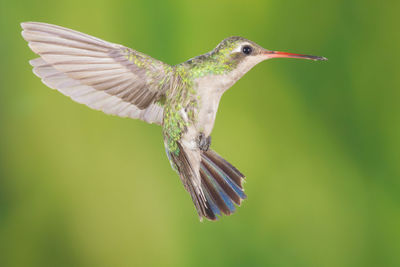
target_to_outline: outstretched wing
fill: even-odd
[[[158,102],[168,88],[172,70],[170,66],[141,53],[121,45],[110,43],[82,33],[58,26],[35,22],[21,23],[23,29],[22,35],[29,43],[29,47],[41,57],[30,61],[35,74],[41,78],[43,82],[51,88],[56,89],[76,101],[97,110],[110,114],[137,119],[141,119],[147,122],[161,124],[163,112],[163,108]]]

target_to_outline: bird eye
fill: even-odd
[[[251,54],[253,50],[251,46],[245,45],[247,46],[243,46],[242,51],[244,54],[249,55]]]

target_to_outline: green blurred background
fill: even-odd
[[[1,0],[0,5],[0,124],[0,266],[57,266],[340,266],[400,266],[400,66],[399,1],[281,0],[255,1],[141,1],[121,0],[15,1]],[[137,121],[108,116],[76,103],[59,93],[46,87],[32,72],[27,60],[36,58],[20,35],[21,21],[41,21],[64,26],[131,47],[171,64],[176,64],[211,50],[224,38],[231,35],[242,35],[269,49],[328,56],[329,62],[316,62],[288,59],[271,60],[255,67],[223,97],[214,130],[212,147],[247,175],[246,191],[248,198],[233,216],[223,218],[215,223],[199,222],[192,202],[166,158],[160,128]]]

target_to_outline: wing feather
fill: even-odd
[[[69,77],[64,73],[57,70],[52,66],[48,64],[41,58],[39,58],[29,61],[34,68],[34,73],[41,78],[43,83],[49,87],[57,90],[79,103],[85,104],[94,109],[102,111],[108,114],[116,115],[122,117],[129,117],[133,119],[140,119],[146,122],[151,123],[161,124],[163,117],[163,108],[155,103],[150,104],[146,109],[140,109],[131,103],[125,101],[116,95],[107,94],[106,91],[100,91],[93,88],[93,87],[82,84],[79,80],[75,80]],[[110,106],[111,103],[115,106]]]
[[[32,50],[41,57],[30,61],[34,73],[41,78],[44,83],[51,88],[56,89],[76,101],[103,112],[120,116],[141,119],[147,122],[161,124],[162,120],[163,109],[157,102],[169,87],[161,82],[172,76],[172,67],[160,61],[154,59],[146,55],[121,45],[115,44],[69,29],[54,25],[36,22],[21,23],[23,29],[22,35]]]

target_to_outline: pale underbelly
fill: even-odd
[[[206,137],[210,136],[213,129],[215,121],[219,103],[221,97],[221,93],[217,92],[215,93],[211,93],[202,95],[201,98],[198,115],[196,128],[197,128],[199,132],[202,132]]]
[[[200,110],[197,117],[195,122],[193,123],[188,122],[186,129],[186,131],[182,137],[181,141],[185,146],[185,147],[193,149],[197,149],[199,135],[202,134],[206,137],[210,136],[213,129],[216,115],[216,109],[207,109],[205,110]],[[189,118],[183,110],[181,112],[184,119]]]
[[[213,129],[215,121],[216,113],[216,111],[209,111],[204,114],[203,113],[201,118],[199,118],[199,120],[198,127],[197,127],[200,132],[204,133],[204,134],[206,137],[210,135]]]
[[[196,127],[198,131],[203,133],[206,137],[210,135],[213,129],[215,121],[218,106],[219,105],[215,104],[212,106],[207,106],[202,108],[204,109],[200,109],[199,114],[197,120]]]

